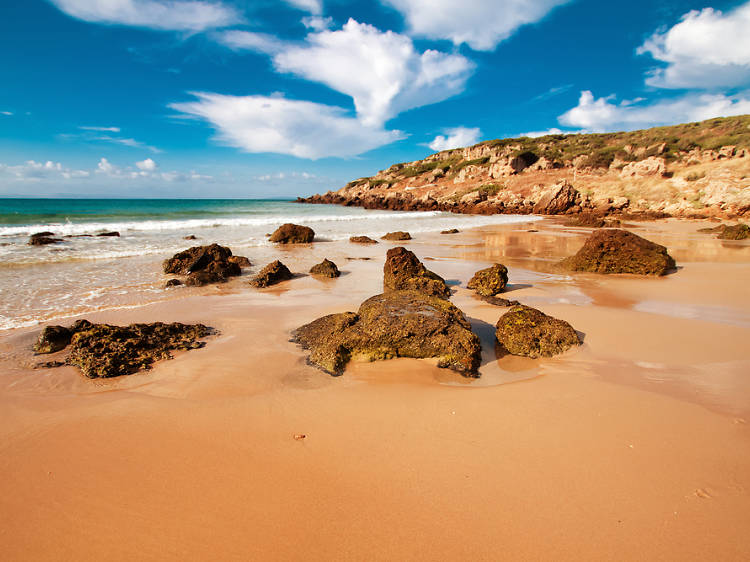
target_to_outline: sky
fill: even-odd
[[[564,132],[602,132],[634,129],[750,113],[750,2],[707,0],[461,0],[23,0],[0,0],[0,197],[196,197],[285,198],[327,191],[396,163],[423,158],[433,152],[497,138]]]

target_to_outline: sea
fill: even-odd
[[[437,212],[406,212],[367,210],[355,207],[304,204],[286,200],[190,199],[0,199],[0,330],[29,326],[99,310],[137,306],[174,297],[164,286],[167,277],[161,272],[161,261],[191,246],[216,242],[230,247],[235,255],[245,255],[258,266],[276,258],[274,245],[267,241],[267,235],[283,223],[291,222],[312,227],[319,241],[344,241],[353,235],[365,235],[375,238],[393,230],[406,230],[413,235],[453,228],[466,229],[490,225],[526,222],[532,217],[507,215],[477,216]],[[44,246],[28,245],[29,235],[44,231],[52,232],[63,242]],[[120,237],[101,237],[96,234],[117,231]],[[186,240],[186,236],[195,236],[197,240]]]

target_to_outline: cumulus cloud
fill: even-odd
[[[301,10],[306,11],[312,14],[317,15],[322,14],[322,0],[284,0],[289,4]]]
[[[158,166],[156,162],[152,158],[148,158],[142,161],[136,162],[136,167],[142,171],[148,172],[152,172],[156,170]]]
[[[404,111],[445,100],[461,92],[474,69],[474,64],[463,56],[430,50],[420,53],[408,37],[389,31],[383,32],[372,26],[351,19],[338,31],[325,30],[309,34],[303,43],[275,42],[255,33],[236,31],[221,34],[220,41],[234,48],[246,48],[272,55],[274,66],[280,72],[290,73],[312,81],[320,82],[335,90],[352,97],[358,117],[367,126],[380,126],[389,119]]]
[[[636,51],[640,54],[650,54],[654,59],[666,63],[666,67],[654,69],[645,81],[649,85],[661,88],[694,88],[737,87],[750,83],[750,1],[726,13],[708,7],[700,11],[694,10],[682,16],[681,21],[669,29],[656,32]]]
[[[553,127],[549,129],[541,131],[533,131],[521,133],[518,137],[524,137],[535,138],[549,135],[564,134],[570,134],[578,131],[563,131],[558,128]]]
[[[509,37],[521,26],[539,21],[556,7],[567,3],[571,0],[380,0],[403,14],[412,34],[433,39],[447,39],[458,45],[465,43],[473,49],[482,51],[493,50],[500,42]]]
[[[481,133],[479,128],[456,127],[444,130],[445,135],[438,135],[428,146],[435,151],[441,151],[456,148],[464,147],[476,144],[478,142]]]
[[[151,28],[152,29],[194,32],[233,25],[241,22],[242,18],[234,8],[221,2],[202,0],[50,0],[58,9],[71,16],[88,22],[115,25],[122,25]]]
[[[218,141],[251,153],[278,153],[313,159],[332,156],[341,157],[351,157],[403,138],[402,132],[365,124],[361,120],[347,116],[343,108],[305,101],[291,100],[278,96],[234,96],[211,93],[195,93],[196,101],[170,104],[171,108],[186,116],[199,118],[208,122],[216,129]]]
[[[616,102],[614,96],[595,98],[591,91],[582,91],[577,105],[559,117],[559,121],[562,125],[579,128],[589,132],[599,132],[619,130],[628,130],[687,122],[699,121],[716,117],[738,115],[750,113],[750,91],[735,95],[691,93],[677,98],[661,100],[649,103],[642,100]]]

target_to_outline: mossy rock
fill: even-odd
[[[363,236],[352,236],[348,239],[351,243],[364,244],[376,244],[379,242],[367,236],[361,235]]]
[[[750,237],[750,226],[741,223],[736,225],[723,225],[717,237],[718,239],[727,240],[743,240]]]
[[[606,274],[618,274],[623,273],[643,275],[663,275],[676,268],[675,261],[668,253],[666,248],[628,231],[617,229],[595,230],[586,241],[583,247],[573,256],[566,258],[559,263],[561,267],[570,271],[576,271]]]
[[[568,322],[547,315],[536,309],[523,305],[518,305],[510,308],[498,321],[496,328],[496,337],[499,344],[510,354],[535,358],[540,356],[549,357],[559,354],[574,346],[580,345],[581,341],[577,333]]]
[[[331,261],[326,258],[320,263],[313,266],[310,270],[310,274],[321,277],[336,278],[340,276],[340,272],[335,263]]]
[[[450,295],[450,291],[444,279],[426,268],[419,260],[414,253],[403,247],[391,248],[387,253],[384,269],[384,290],[415,290],[430,295],[447,299]]]
[[[477,294],[487,297],[496,295],[504,290],[508,281],[508,270],[503,264],[494,264],[493,266],[476,272],[467,285],[468,288],[475,290]]]
[[[383,240],[394,241],[407,241],[412,239],[410,233],[403,231],[396,231],[385,234],[382,238]]]
[[[290,223],[286,223],[278,228],[270,236],[269,241],[275,243],[287,244],[300,243],[309,243],[313,242],[315,234],[312,228],[306,226],[298,225]]]
[[[253,286],[259,288],[264,288],[282,281],[292,279],[293,275],[287,267],[277,259],[264,267],[249,283]]]

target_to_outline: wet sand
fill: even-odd
[[[287,340],[292,329],[323,314],[356,309],[362,300],[380,291],[386,242],[371,247],[334,243],[278,251],[294,271],[304,271],[327,255],[345,272],[340,279],[322,281],[305,276],[261,292],[248,288],[246,276],[199,295],[132,309],[88,315],[89,320],[123,323],[158,320],[208,323],[221,331],[202,349],[184,353],[146,373],[105,381],[84,380],[72,367],[32,371],[36,358],[29,350],[40,328],[0,332],[0,551],[6,560],[163,559],[362,560],[533,559],[578,560],[747,560],[750,556],[747,522],[750,509],[750,243],[724,242],[694,232],[701,224],[685,221],[638,224],[634,231],[668,246],[681,269],[660,279],[559,274],[550,265],[579,248],[589,230],[565,228],[548,219],[533,226],[489,227],[452,236],[423,235],[407,245],[432,269],[457,285],[452,301],[466,313],[483,342],[482,377],[475,381],[436,367],[433,361],[404,359],[350,365],[343,377],[333,378],[305,364],[305,354]],[[464,285],[473,272],[495,260],[509,266],[511,283],[505,295],[568,321],[584,335],[584,346],[552,359],[535,360],[495,355],[492,327],[504,310],[478,300]]]

